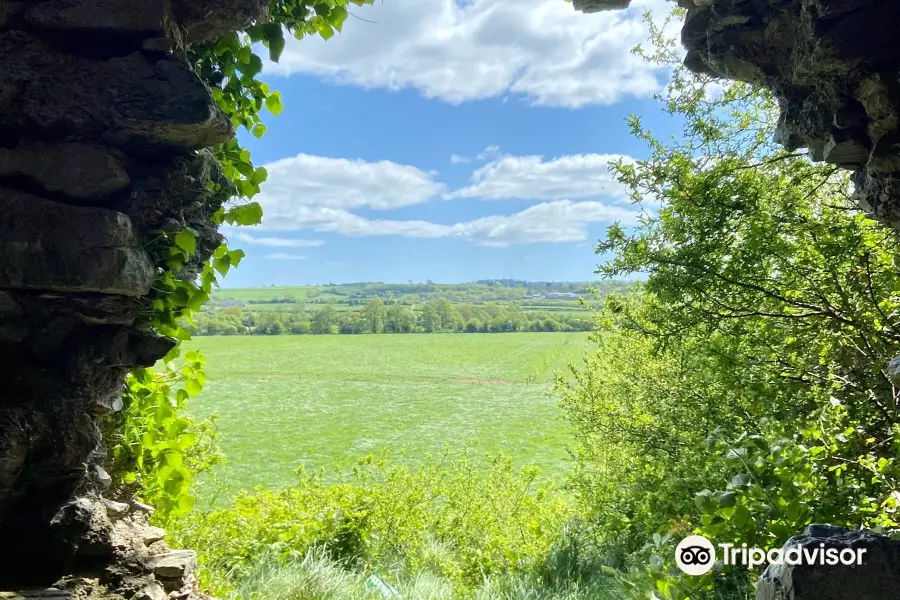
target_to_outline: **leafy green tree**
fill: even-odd
[[[436,309],[432,303],[426,303],[423,307],[421,314],[421,324],[425,332],[430,333],[440,328],[440,317]]]
[[[752,584],[757,573],[710,574],[691,582],[673,576],[660,534],[705,533],[712,537],[728,533],[729,540],[775,548],[816,518],[850,526],[892,524],[899,482],[894,465],[898,401],[884,368],[900,348],[900,255],[896,235],[864,216],[851,201],[846,174],[784,150],[771,142],[778,111],[767,92],[734,83],[713,95],[706,79],[689,74],[679,66],[675,45],[654,28],[656,50],[646,58],[675,67],[664,101],[666,110],[685,124],[680,137],[659,140],[636,117],[630,120],[632,132],[650,148],[647,160],[617,163],[615,171],[642,215],[637,227],[611,226],[596,252],[612,256],[597,271],[606,278],[646,276],[630,297],[610,295],[596,317],[595,351],[556,387],[577,439],[575,489],[602,545],[648,574],[651,590],[639,586],[632,597],[685,598],[739,581]]]
[[[335,315],[335,310],[332,305],[326,304],[315,313],[311,325],[311,331],[315,334],[325,334],[332,333],[335,325],[336,316]]]
[[[459,319],[459,315],[451,302],[445,298],[440,298],[434,302],[434,307],[437,313],[439,321],[438,328],[442,330],[451,330],[455,328],[456,323]]]
[[[388,311],[387,320],[387,329],[392,332],[397,333],[409,333],[415,330],[416,322],[416,317],[412,311],[405,307],[399,304],[393,304]]]
[[[386,310],[384,302],[379,298],[376,297],[369,300],[364,311],[364,315],[367,325],[367,330],[372,333],[382,333],[384,330],[384,323]]]

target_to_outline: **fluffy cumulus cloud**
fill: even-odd
[[[449,225],[417,220],[369,219],[341,209],[297,207],[290,220],[280,220],[274,227],[292,230],[309,229],[320,232],[336,233],[349,236],[400,236],[412,238],[444,238],[453,237],[467,239],[480,245],[495,246],[506,246],[510,244],[544,242],[578,242],[588,238],[586,224],[617,221],[627,224],[635,224],[639,215],[636,211],[595,201],[574,202],[568,199],[537,204],[510,215],[495,215]]]
[[[636,0],[629,10],[583,15],[563,0],[473,0],[463,3],[458,0],[390,0],[365,8],[353,8],[354,13],[372,23],[351,17],[345,24],[343,33],[326,42],[318,39],[290,40],[279,64],[266,67],[272,72],[284,75],[299,73],[320,75],[342,83],[390,89],[414,88],[425,96],[453,103],[516,94],[538,105],[572,107],[613,104],[625,96],[646,96],[659,89],[664,77],[658,69],[630,53],[632,47],[648,38],[641,16],[645,9],[660,17],[672,9],[666,0]]]
[[[625,199],[625,189],[615,180],[609,164],[616,161],[632,162],[631,158],[626,156],[603,154],[581,154],[565,156],[547,160],[540,156],[502,156],[477,169],[471,177],[471,185],[451,193],[451,197],[494,199],[550,200],[561,198],[587,198],[601,196],[619,199]]]
[[[495,148],[489,148],[476,159],[491,161],[475,170],[469,186],[449,192],[429,174],[411,166],[385,162],[353,161],[302,155],[265,166],[271,175],[257,198],[264,207],[263,223],[255,230],[269,233],[262,235],[239,230],[234,232],[238,240],[250,244],[280,248],[320,246],[320,241],[284,237],[285,232],[311,231],[349,236],[400,236],[412,238],[459,238],[490,246],[540,242],[579,242],[588,238],[588,224],[616,221],[634,225],[639,214],[632,208],[619,203],[622,193],[609,172],[608,163],[616,157],[605,155],[572,155],[546,160],[538,156],[504,156]],[[389,209],[432,201],[453,202],[456,198],[501,199],[511,198],[539,202],[512,214],[500,214],[454,223],[391,219]],[[354,208],[382,209],[386,218],[359,215]],[[277,251],[266,258],[288,260],[305,258]]]
[[[452,226],[453,234],[467,238],[481,245],[502,246],[518,243],[553,242],[577,242],[585,240],[588,236],[586,224],[616,221],[626,224],[636,224],[638,215],[635,211],[594,201],[575,202],[568,200],[557,201],[540,203],[512,215],[497,215],[486,217]]]
[[[268,202],[271,220],[280,218],[282,206],[313,206],[337,209],[348,209],[364,207],[382,210],[422,203],[444,192],[444,185],[434,181],[433,175],[408,165],[402,165],[389,161],[371,162],[355,159],[325,157],[300,154],[267,164],[268,177],[263,190]]]
[[[311,206],[281,202],[272,203],[270,198],[262,194],[258,198],[263,206],[265,214],[262,225],[258,228],[273,231],[289,231],[312,230],[319,232],[337,233],[350,236],[393,235],[421,238],[442,237],[445,226],[425,221],[380,219],[368,219],[344,209]]]

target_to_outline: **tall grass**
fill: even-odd
[[[371,575],[346,569],[341,564],[329,559],[324,552],[312,550],[300,561],[286,563],[266,557],[259,561],[234,590],[231,600],[391,600],[389,595],[366,584]],[[486,580],[474,590],[460,590],[449,580],[423,571],[415,574],[383,574],[382,578],[395,588],[402,600],[612,600],[621,597],[611,583],[601,578],[585,583],[567,583],[560,581],[550,584],[540,576],[507,575]]]

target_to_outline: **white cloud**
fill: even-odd
[[[337,267],[343,266],[344,263],[339,261],[326,261],[326,266]]]
[[[474,159],[470,157],[456,154],[451,155],[450,160],[451,164],[467,164],[474,161],[472,160],[481,162],[491,160],[500,155],[500,146],[492,145],[485,148],[485,149],[476,155]]]
[[[587,239],[586,224],[617,221],[627,224],[636,224],[638,214],[635,210],[593,201],[573,202],[568,199],[538,204],[511,215],[495,215],[449,225],[417,220],[368,219],[341,209],[297,207],[290,220],[280,220],[276,226],[295,230],[310,229],[320,232],[330,232],[350,236],[383,236],[392,235],[414,238],[442,238],[455,237],[467,239],[479,245],[494,246],[506,246],[510,244],[544,242],[577,242]]]
[[[616,221],[620,221],[625,224],[635,224],[639,213],[632,210],[593,201],[575,202],[568,200],[541,203],[509,216],[499,215],[486,217],[465,223],[453,225],[454,233],[470,239],[480,245],[499,246],[521,243],[548,242],[576,242],[588,239],[586,224]]]
[[[260,196],[264,209],[263,222],[259,229],[278,231],[295,231],[309,229],[319,232],[331,232],[351,236],[386,235],[401,235],[407,237],[431,238],[446,236],[446,226],[424,221],[377,219],[367,219],[343,209],[286,204],[278,206],[279,219],[271,219],[266,215],[270,210],[267,198]]]
[[[263,206],[263,222],[255,230],[270,232],[312,231],[350,236],[401,236],[411,238],[463,238],[480,245],[501,246],[512,244],[540,242],[578,242],[587,239],[587,224],[617,221],[634,225],[639,213],[632,207],[616,203],[625,196],[608,169],[608,162],[618,156],[593,154],[567,156],[546,160],[539,156],[500,156],[498,147],[489,147],[478,156],[496,158],[474,172],[469,186],[447,194],[443,185],[415,167],[387,162],[371,163],[302,155],[267,165],[270,176],[257,198]],[[424,202],[433,198],[451,199],[457,197],[495,199],[511,198],[542,201],[512,214],[501,214],[447,224],[421,220],[402,220],[359,215],[350,209],[361,207],[386,209]],[[238,240],[274,247],[300,247],[318,245],[316,241],[251,235],[243,230],[235,230]],[[294,255],[277,253],[266,256],[273,259],[301,259]],[[600,202],[601,197],[614,202]]]
[[[265,255],[266,260],[305,260],[309,257],[302,255],[297,255],[279,252]]]
[[[588,198],[602,196],[625,200],[626,195],[624,188],[615,180],[609,166],[610,162],[621,159],[626,162],[634,161],[628,156],[601,154],[578,154],[545,160],[540,156],[502,156],[476,170],[470,180],[472,185],[450,193],[450,197],[497,199],[549,200],[561,198]]]
[[[476,160],[481,161],[488,161],[500,156],[500,150],[499,146],[493,145],[488,146],[481,152],[476,156]]]
[[[427,173],[413,166],[398,164],[390,161],[368,162],[357,159],[334,158],[301,154],[267,164],[268,177],[262,189],[267,208],[266,221],[282,219],[282,209],[299,205],[346,209],[365,207],[382,210],[422,203],[445,192],[443,184],[434,181],[434,173]]]
[[[456,0],[390,0],[365,8],[352,8],[353,12],[373,23],[351,18],[345,24],[343,33],[327,41],[310,37],[300,41],[290,39],[278,65],[266,65],[269,72],[284,75],[298,73],[319,75],[342,83],[396,90],[412,87],[427,97],[453,103],[518,94],[539,105],[573,107],[591,104],[609,105],[627,96],[647,96],[660,88],[663,71],[630,53],[632,47],[648,38],[640,13],[648,9],[658,16],[667,14],[672,6],[664,0],[635,0],[631,9],[587,15],[575,12],[571,4],[560,0],[472,0],[463,4]]]
[[[325,241],[319,240],[293,239],[274,237],[256,237],[246,233],[241,232],[236,235],[237,240],[247,244],[271,247],[292,247],[296,248],[303,247],[317,247],[323,245]]]

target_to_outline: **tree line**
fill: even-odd
[[[590,314],[526,311],[516,305],[489,304],[482,306],[456,305],[443,298],[423,304],[418,310],[403,304],[386,304],[379,298],[370,298],[361,310],[338,310],[329,303],[312,311],[302,310],[255,310],[232,306],[202,313],[196,317],[190,332],[195,335],[243,335],[409,333],[455,332],[462,333],[497,333],[527,331],[538,332],[554,332],[589,331],[594,328]]]

